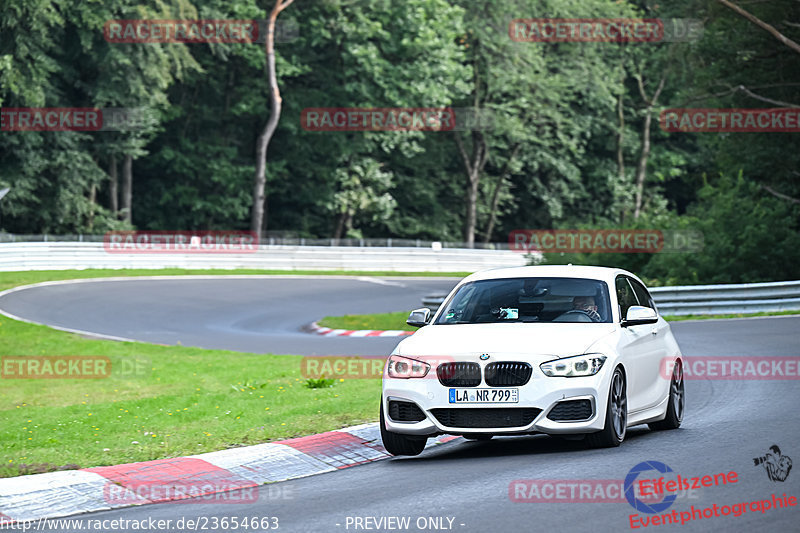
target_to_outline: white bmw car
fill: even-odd
[[[480,440],[494,436],[543,433],[585,439],[593,447],[617,446],[624,440],[627,427],[647,423],[651,429],[674,429],[681,425],[685,403],[681,352],[667,322],[660,316],[646,287],[635,275],[620,269],[569,265],[519,267],[488,270],[467,276],[454,288],[432,318],[428,308],[414,310],[407,323],[421,328],[396,346],[384,369],[380,412],[382,441],[387,451],[394,455],[419,455],[432,435],[449,434]]]

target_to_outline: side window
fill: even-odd
[[[647,290],[642,284],[637,281],[633,279],[629,279],[629,281],[632,286],[636,296],[639,302],[639,305],[655,309],[655,306],[651,296]]]
[[[627,280],[624,276],[618,276],[615,281],[616,288],[620,311],[620,318],[624,319],[630,306],[638,304],[635,294]]]
[[[474,283],[470,283],[460,288],[449,302],[444,302],[441,307],[446,307],[445,311],[438,317],[437,324],[444,324],[452,322],[456,322],[464,319],[464,314],[468,303],[470,302],[476,287]]]

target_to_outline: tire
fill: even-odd
[[[487,441],[492,439],[493,435],[485,434],[473,434],[471,435],[462,435],[465,439],[469,440],[478,441]]]
[[[385,427],[385,419],[383,406],[383,402],[381,399],[380,418],[380,430],[383,446],[389,454],[396,456],[417,456],[424,450],[427,441],[427,437],[409,436],[389,431]]]
[[[625,437],[627,425],[627,403],[625,378],[619,367],[614,370],[609,389],[604,429],[598,432],[586,434],[586,442],[590,447],[597,448],[617,447],[622,443]]]
[[[685,408],[685,394],[682,367],[680,362],[676,362],[673,371],[672,377],[670,383],[670,388],[667,411],[664,420],[650,423],[648,425],[650,429],[655,431],[677,429],[681,424],[683,419]]]

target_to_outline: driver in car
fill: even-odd
[[[576,296],[573,300],[573,310],[578,310],[585,313],[595,322],[599,322],[602,320],[598,312],[598,307],[593,296]]]

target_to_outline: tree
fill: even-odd
[[[641,151],[637,168],[635,184],[636,188],[634,214],[634,220],[639,218],[642,206],[642,199],[647,168],[647,163],[651,148],[650,140],[652,115],[654,107],[656,106],[664,86],[666,79],[666,74],[663,73],[651,97],[647,95],[641,73],[638,73],[636,77],[637,84],[642,101],[645,103],[644,118],[644,123],[642,129],[642,136]]]
[[[363,158],[357,162],[338,169],[336,173],[337,187],[332,209],[340,214],[333,237],[337,240],[343,237],[354,236],[349,234],[352,228],[353,218],[356,214],[370,216],[375,220],[388,218],[396,206],[396,202],[389,192],[392,179],[392,174],[381,169],[382,164],[371,158]]]
[[[775,38],[796,53],[800,54],[800,45],[789,38],[776,29],[775,27],[767,23],[728,0],[716,0],[722,5],[730,9],[750,22],[771,34]]]
[[[470,246],[474,245],[478,226],[485,226],[484,242],[490,240],[497,221],[507,217],[526,227],[549,225],[565,216],[565,206],[586,195],[587,180],[583,181],[581,168],[590,133],[617,132],[608,119],[616,99],[619,64],[609,43],[552,43],[516,42],[509,37],[509,21],[531,13],[546,13],[553,18],[624,16],[633,12],[629,7],[604,0],[589,2],[559,2],[544,0],[520,0],[511,2],[496,0],[464,1],[467,30],[465,37],[472,84],[470,95],[456,105],[489,111],[496,117],[494,128],[486,131],[456,132],[456,153],[465,177],[463,240]],[[512,186],[516,194],[504,196],[503,191]]]
[[[278,15],[292,4],[294,0],[275,0],[275,3],[268,17],[265,46],[267,66],[266,67],[270,92],[271,114],[256,144],[256,167],[253,192],[253,204],[251,218],[251,230],[260,238],[265,219],[264,213],[266,199],[265,195],[266,179],[265,171],[268,146],[280,120],[282,102],[276,76],[274,42],[275,26]]]

